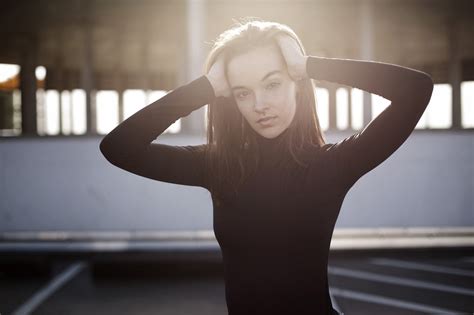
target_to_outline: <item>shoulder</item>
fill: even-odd
[[[325,155],[334,151],[336,147],[337,143],[325,143],[324,145],[318,146],[310,147],[310,151],[313,156],[318,155]]]
[[[322,152],[328,152],[332,150],[333,150],[336,145],[336,143],[327,143],[323,145],[317,149]]]
[[[326,153],[333,154],[348,154],[352,152],[356,147],[356,143],[357,143],[360,135],[359,133],[355,133],[340,140],[336,142],[332,143],[328,143],[324,144],[321,148],[321,151]]]

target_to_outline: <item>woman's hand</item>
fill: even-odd
[[[306,64],[308,56],[303,55],[298,44],[295,39],[286,34],[276,35],[277,42],[285,59],[290,77],[295,81],[298,81],[302,79],[308,78],[306,70]]]
[[[224,66],[225,68],[224,61],[222,55],[217,58],[217,59],[213,64],[206,75],[207,78],[210,82],[214,90],[215,96],[217,97],[221,96],[226,97],[230,97],[231,93],[230,88],[226,79],[225,75]]]

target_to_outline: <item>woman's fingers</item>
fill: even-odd
[[[230,89],[225,76],[224,66],[225,68],[223,57],[219,56],[210,69],[207,75],[206,75],[210,82],[214,90],[216,97],[222,96],[227,97],[231,97]]]
[[[295,39],[288,35],[284,34],[277,36],[277,41],[284,57],[286,62],[289,74],[293,80],[297,81],[303,79],[307,77],[306,68],[306,61],[307,57],[303,55],[298,44]]]

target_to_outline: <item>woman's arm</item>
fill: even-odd
[[[205,145],[191,146],[172,146],[163,144],[151,143],[179,118],[187,116],[193,111],[212,101],[215,97],[213,87],[204,75],[170,92],[158,100],[148,105],[125,120],[103,138],[100,144],[100,150],[109,162],[125,170],[151,179],[178,184],[206,187],[204,176],[204,161]]]
[[[361,89],[371,93],[379,95],[391,101],[409,101],[413,106],[405,105],[401,105],[404,107],[414,107],[423,112],[431,97],[431,93],[433,88],[433,83],[431,77],[426,73],[416,70],[398,65],[380,62],[346,59],[316,57],[314,56],[307,56],[306,61],[306,69],[308,76],[314,79],[333,82]]]
[[[390,105],[366,126],[363,130],[344,139],[333,145],[327,147],[326,150],[333,153],[335,158],[340,160],[343,180],[350,186],[363,175],[377,166],[390,156],[394,151],[402,145],[414,129],[426,108],[430,100],[433,88],[432,78],[426,73],[412,69],[392,64],[368,61],[307,56],[306,63],[307,75],[314,79],[334,82],[358,88],[383,97],[391,101]]]

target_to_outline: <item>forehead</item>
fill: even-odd
[[[252,50],[236,56],[230,60],[227,66],[227,76],[230,86],[242,85],[246,86],[259,84],[262,78],[269,72],[276,70],[281,70],[283,73],[285,69],[285,64],[282,56],[277,46],[273,44],[259,47]]]

